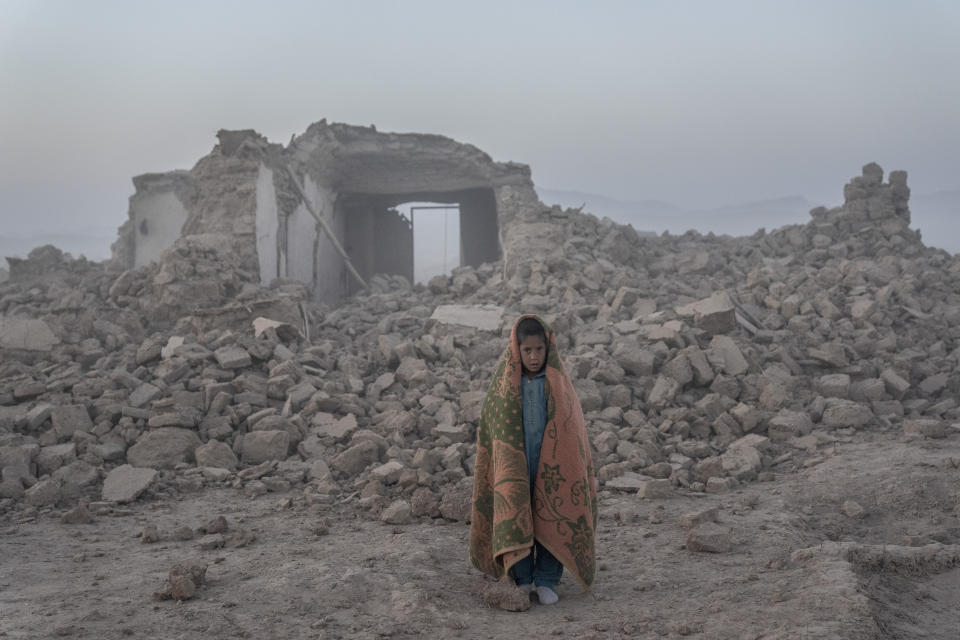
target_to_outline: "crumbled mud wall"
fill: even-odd
[[[130,267],[138,267],[157,260],[162,252],[170,246],[181,234],[196,192],[188,171],[173,171],[166,173],[143,174],[133,178],[135,193],[129,200],[129,218],[120,228],[118,239],[112,247],[114,261]]]
[[[461,264],[475,266],[501,258],[501,221],[505,224],[542,209],[533,188],[528,167],[513,163],[497,163],[477,148],[437,135],[379,133],[375,129],[322,122],[313,124],[285,148],[250,130],[218,132],[218,145],[191,170],[137,177],[137,193],[131,198],[130,220],[122,226],[114,251],[114,263],[128,269],[153,261],[180,236],[215,234],[228,238],[242,265],[257,274],[262,285],[277,279],[307,283],[318,299],[334,301],[358,289],[349,278],[346,264],[314,216],[323,218],[364,279],[382,272],[412,277],[412,238],[391,219],[390,207],[407,201],[457,202],[461,208]]]

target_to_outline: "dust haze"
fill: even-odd
[[[947,2],[715,3],[311,3],[7,3],[0,4],[0,255],[10,256],[0,276],[0,632],[6,638],[452,638],[955,639],[960,623],[960,263],[957,227],[960,76],[960,8]],[[589,594],[566,571],[553,605],[473,570],[467,555],[481,413],[516,317],[534,312],[552,327],[585,421],[598,492],[597,577]],[[577,500],[583,493],[555,490],[552,501]]]

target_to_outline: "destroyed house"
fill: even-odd
[[[128,220],[122,225],[113,248],[113,260],[120,268],[135,268],[157,260],[181,236],[213,234],[228,238],[241,263],[266,285],[277,279],[305,282],[318,300],[335,301],[359,289],[374,273],[398,274],[414,281],[413,216],[403,216],[395,207],[401,203],[428,202],[455,205],[459,211],[459,265],[476,266],[503,258],[501,235],[504,223],[521,216],[522,210],[541,209],[526,165],[495,162],[478,148],[437,135],[381,133],[372,128],[328,123],[324,120],[314,124],[285,147],[271,142],[253,130],[219,131],[217,145],[191,169],[134,177],[135,192],[130,199]]]

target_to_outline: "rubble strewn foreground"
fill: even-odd
[[[513,319],[524,312],[540,313],[554,326],[588,421],[604,500],[630,495],[653,502],[679,495],[720,495],[817,466],[833,443],[865,433],[923,444],[959,438],[960,260],[924,244],[909,224],[907,176],[870,164],[845,187],[843,207],[812,210],[810,222],[737,238],[691,233],[641,238],[633,230],[577,211],[543,207],[517,219],[501,232],[508,261],[461,269],[414,287],[402,277],[377,275],[366,290],[333,307],[314,303],[302,285],[282,280],[263,288],[214,236],[185,236],[153,264],[121,272],[44,247],[11,264],[10,281],[0,284],[0,522],[19,524],[68,513],[79,505],[95,514],[207,490],[229,490],[250,498],[269,494],[314,512],[347,507],[396,527],[436,519],[461,523],[469,517],[475,430],[484,391]],[[690,521],[689,550],[726,553],[732,545],[728,532],[709,515]],[[959,496],[954,506],[938,542],[954,550],[960,541]],[[519,244],[541,232],[556,240],[546,251],[525,252]],[[843,507],[857,518],[858,503]]]

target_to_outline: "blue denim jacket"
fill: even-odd
[[[526,460],[532,488],[536,478],[544,432],[547,419],[547,401],[545,393],[545,368],[531,378],[523,375],[521,380],[522,402],[522,412]]]

